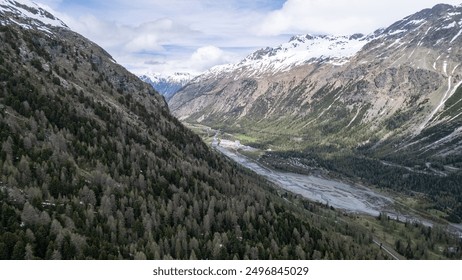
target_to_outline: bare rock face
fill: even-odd
[[[274,124],[284,122],[283,128],[302,135],[315,131],[323,137],[332,137],[337,141],[353,146],[369,141],[377,142],[375,148],[385,145],[414,150],[429,148],[433,154],[460,152],[459,143],[462,139],[458,129],[462,123],[462,105],[459,88],[462,82],[462,6],[438,5],[430,9],[426,9],[366,36],[358,34],[348,37],[320,36],[296,36],[287,43],[275,48],[262,49],[250,55],[238,64],[216,67],[191,81],[169,101],[169,106],[176,116],[188,122],[200,122],[211,126],[249,128],[256,130],[272,130]],[[434,133],[440,125],[446,127],[446,133]]]

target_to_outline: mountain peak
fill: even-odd
[[[382,29],[375,32],[375,36],[378,40],[373,44],[369,46],[373,48],[381,44],[390,44],[388,48],[397,48],[408,47],[415,48],[416,46],[425,46],[431,48],[436,46],[444,53],[450,51],[450,48],[459,44],[462,39],[462,5],[455,6],[444,4],[439,4],[431,8],[425,9],[400,20],[385,29]]]
[[[260,49],[249,55],[237,64],[230,64],[217,66],[212,68],[203,75],[206,76],[214,76],[226,73],[236,72],[240,77],[247,76],[252,77],[269,74],[273,74],[287,71],[295,67],[311,63],[327,63],[338,66],[347,63],[350,57],[354,56],[364,45],[374,38],[374,36],[366,36],[358,33],[350,36],[318,35],[309,34],[297,35],[291,37],[289,41],[274,48],[268,47]]]
[[[437,4],[430,10],[438,12],[446,12],[450,9],[452,9],[456,7],[459,7],[457,6],[448,4],[440,3],[441,4]],[[459,6],[460,8],[460,5]]]
[[[179,90],[190,81],[194,77],[190,73],[176,72],[171,75],[151,72],[138,76],[143,81],[149,84],[157,91],[164,96],[168,100]]]
[[[462,135],[460,127],[462,112],[460,99],[462,80],[462,7],[442,4],[417,12],[398,21],[384,29],[379,29],[370,35],[354,34],[350,36],[316,35],[310,34],[292,36],[288,42],[274,48],[268,47],[256,51],[237,64],[215,67],[186,86],[169,101],[170,108],[179,118],[191,122],[199,122],[210,126],[235,123],[242,128],[249,124],[253,134],[258,124],[253,120],[262,120],[260,130],[265,131],[276,131],[284,126],[273,130],[272,123],[296,124],[294,131],[311,133],[310,128],[342,133],[345,129],[365,124],[375,131],[377,139],[396,137],[397,145],[405,146],[399,137],[433,136],[437,140],[440,134],[445,137],[435,145],[430,142],[431,137],[424,138],[421,142],[427,141],[428,147],[441,146],[442,153],[452,153],[460,150]],[[448,133],[435,132],[441,123]],[[339,130],[332,129],[337,121]],[[408,145],[417,147],[417,141]],[[349,115],[347,121],[341,116]],[[446,147],[440,143],[449,143]]]
[[[68,28],[68,26],[62,21],[53,15],[50,8],[40,4],[27,0],[0,0],[0,15],[4,15],[5,20],[0,21],[0,25],[9,24],[17,24],[24,28],[28,29],[35,28],[47,31],[49,32],[48,27],[53,27]]]

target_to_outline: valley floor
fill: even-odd
[[[299,194],[308,199],[313,201],[318,202],[349,213],[365,214],[376,217],[383,213],[392,219],[398,220],[402,222],[415,222],[420,223],[426,226],[434,226],[436,223],[420,216],[411,209],[407,212],[402,210],[402,205],[396,202],[394,198],[388,196],[377,192],[364,186],[358,185],[353,185],[339,181],[316,176],[291,173],[274,170],[264,166],[240,153],[228,145],[224,146],[220,145],[216,138],[212,144],[214,148],[241,165],[255,172],[284,189],[294,193]],[[456,232],[462,237],[462,225],[447,225],[450,230]]]
[[[306,175],[276,170],[246,156],[241,152],[254,152],[259,150],[242,144],[238,141],[234,141],[223,138],[220,132],[209,127],[203,126],[192,126],[188,124],[189,127],[198,130],[207,131],[207,138],[201,133],[205,140],[212,144],[213,148],[225,155],[234,161],[262,176],[284,189],[294,193],[299,194],[310,200],[321,203],[346,212],[351,213],[363,214],[376,217],[381,214],[385,214],[392,219],[398,220],[402,222],[417,222],[427,226],[440,225],[447,226],[449,230],[462,236],[462,224],[450,224],[439,220],[424,218],[429,213],[422,213],[425,215],[419,215],[419,210],[414,209],[402,203],[400,198],[395,197],[389,193],[385,194],[357,183],[354,183],[349,180],[333,179],[323,175]]]
[[[428,229],[435,234],[439,232],[449,236],[454,244],[460,243],[462,236],[462,224],[451,224],[434,214],[412,206],[415,199],[392,192],[385,192],[348,179],[339,175],[333,178],[331,174],[324,170],[313,170],[307,174],[302,174],[276,169],[256,159],[265,152],[242,144],[233,136],[203,125],[193,124],[185,124],[197,133],[216,150],[242,166],[247,168],[267,179],[283,190],[298,194],[307,199],[337,210],[339,214],[336,220],[343,223],[348,227],[353,223],[369,230],[374,237],[373,242],[383,250],[387,249],[390,253],[387,254],[393,259],[419,258],[430,259],[446,258],[447,252],[459,247],[436,242],[431,247],[425,233]],[[413,251],[423,250],[420,258],[406,251],[404,247],[415,247]],[[286,164],[293,165],[301,164],[295,160]],[[342,213],[350,218],[345,220],[341,218]]]

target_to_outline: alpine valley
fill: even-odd
[[[290,41],[275,48],[265,48],[251,54],[237,64],[218,66],[195,78],[168,102],[173,114],[186,123],[205,125],[229,134],[241,143],[260,149],[251,155],[261,163],[277,169],[308,174],[318,173],[363,184],[392,193],[406,205],[412,205],[419,211],[457,223],[462,222],[462,6],[440,4],[411,15],[385,28],[368,35],[356,34],[349,36],[307,35],[294,36]]]
[[[211,149],[170,114],[164,99],[148,85],[119,65],[100,47],[73,31],[44,8],[26,0],[0,0],[0,7],[0,183],[0,259],[283,259],[329,258],[334,259],[381,259],[390,257],[375,245],[371,233],[359,225],[346,226],[335,221],[336,212],[283,191],[250,172],[241,168]]]
[[[0,259],[389,259],[393,258],[426,259],[461,259],[461,240],[443,227],[410,222],[401,223],[384,215],[371,216],[338,211],[327,205],[308,200],[283,189],[235,163],[209,146],[171,114],[164,98],[147,84],[118,64],[104,49],[73,31],[44,7],[27,0],[0,0]],[[453,187],[449,184],[458,174],[458,115],[458,68],[459,20],[458,8],[439,6],[371,36],[331,37],[301,36],[279,49],[266,49],[249,57],[242,64],[214,70],[194,80],[172,99],[172,109],[185,120],[201,121],[230,131],[244,133],[248,140],[262,148],[278,148],[277,152],[265,154],[262,158],[277,164],[291,156],[345,173],[350,162],[362,168],[393,168],[410,160],[421,167],[411,166],[425,175],[425,180],[435,180],[434,193],[402,185],[401,191],[411,190],[428,195],[429,203],[442,212],[458,218],[460,179]],[[317,44],[332,46],[327,58],[314,52],[306,57],[310,62],[293,62],[267,65],[265,59],[283,59],[285,50],[301,48]],[[408,169],[396,167],[400,180],[416,179]],[[217,102],[215,107],[202,98],[202,94]],[[381,60],[374,57],[381,50]],[[194,88],[201,91],[190,95]]]

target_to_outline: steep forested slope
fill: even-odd
[[[260,178],[243,170],[209,149],[200,139],[171,116],[163,99],[146,84],[114,62],[104,50],[64,26],[55,26],[23,15],[22,11],[52,19],[51,15],[36,7],[28,7],[13,1],[1,1],[0,18],[0,259],[82,259],[239,258],[265,259],[276,258],[382,258],[386,257],[372,242],[372,235],[359,228],[338,223],[325,215],[332,212],[278,191]]]

